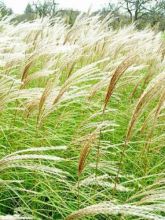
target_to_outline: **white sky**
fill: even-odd
[[[115,1],[113,0],[56,0],[57,3],[59,3],[59,7],[62,8],[69,8],[78,9],[82,11],[84,11],[88,10],[90,6],[92,6],[92,10],[96,10],[104,6],[109,2]],[[3,0],[6,5],[11,8],[16,13],[22,13],[24,10],[27,4],[28,3],[30,2],[31,3],[35,1],[36,0]]]

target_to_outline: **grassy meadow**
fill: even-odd
[[[47,18],[18,24],[11,24],[9,19],[0,21],[0,220],[63,220],[75,220],[80,219],[95,220],[130,220],[134,219],[165,220],[165,112],[165,43],[163,34],[150,29],[139,31],[132,25],[115,30],[111,29],[111,20],[109,16],[102,20],[98,15],[94,16],[81,14],[77,18],[72,28],[59,18],[51,20]]]

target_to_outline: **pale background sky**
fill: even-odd
[[[111,1],[111,2],[115,0],[56,0],[57,3],[59,3],[59,8],[69,8],[78,9],[82,11],[84,11],[88,10],[90,6],[92,6],[92,10],[96,10],[104,6],[109,2]],[[27,4],[27,3],[31,3],[35,1],[36,0],[4,0],[4,2],[8,7],[12,8],[12,10],[16,13],[22,13],[24,10]]]

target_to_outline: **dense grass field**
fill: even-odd
[[[161,34],[149,29],[138,31],[133,25],[116,30],[111,29],[111,20],[108,16],[102,21],[99,16],[80,15],[72,27],[67,26],[59,17],[53,20],[46,19],[37,20],[30,23],[10,24],[9,19],[0,22],[0,176],[0,219],[5,220],[31,219],[38,220],[75,220],[79,219],[100,220],[125,220],[138,219],[165,220],[165,93],[165,42]]]

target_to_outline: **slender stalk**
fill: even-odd
[[[79,210],[80,208],[80,175],[78,173],[78,179],[77,192],[77,203],[78,201],[77,205]]]

